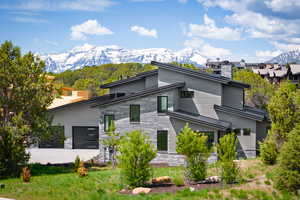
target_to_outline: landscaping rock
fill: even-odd
[[[191,192],[195,191],[195,188],[193,187],[191,187],[189,188]]]
[[[171,182],[171,178],[168,176],[161,176],[163,177],[154,178],[152,179],[152,183],[155,184],[172,183]]]
[[[152,190],[149,188],[140,187],[136,188],[132,190],[132,194],[136,194],[134,195],[139,194],[143,193],[147,194]]]
[[[221,178],[218,176],[213,176],[209,177],[204,180],[199,182],[201,184],[205,184],[220,183],[221,182]]]

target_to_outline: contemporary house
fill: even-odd
[[[100,87],[109,89],[110,94],[103,96],[54,108],[50,110],[54,117],[53,125],[62,127],[66,141],[62,144],[52,144],[53,149],[45,148],[47,152],[55,151],[60,152],[58,156],[70,154],[79,154],[86,159],[95,157],[101,161],[109,159],[110,151],[98,141],[107,137],[108,126],[114,121],[118,131],[122,134],[135,130],[141,130],[149,135],[151,140],[158,151],[158,156],[151,162],[156,163],[166,163],[170,165],[176,165],[183,164],[183,156],[176,154],[176,137],[187,122],[194,131],[208,135],[208,145],[217,142],[220,137],[229,132],[235,132],[238,139],[238,152],[240,156],[251,158],[257,156],[258,142],[264,139],[267,133],[268,123],[267,117],[264,111],[249,107],[244,104],[244,89],[249,87],[249,85],[234,81],[228,78],[163,63],[151,62],[159,69],[142,73],[130,78],[103,85]],[[35,149],[39,151],[44,149]]]

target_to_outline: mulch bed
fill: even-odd
[[[218,188],[222,187],[222,184],[220,183],[213,183],[211,184],[187,184],[184,186],[179,186],[179,187],[173,184],[167,184],[153,185],[149,185],[145,187],[150,188],[151,188],[150,194],[151,193],[174,193],[183,189],[192,187],[193,188],[196,190],[206,189],[213,188]],[[132,190],[124,189],[121,191],[119,191],[119,193],[124,194],[132,194]]]

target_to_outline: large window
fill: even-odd
[[[46,138],[42,138],[40,142],[39,143],[39,148],[64,148],[64,126],[52,126],[51,129],[51,134],[50,136]]]
[[[166,96],[158,96],[157,99],[157,111],[158,113],[162,113],[167,112],[168,108],[168,97]]]
[[[168,151],[168,131],[166,130],[158,130],[157,133],[157,150],[160,151]]]
[[[109,129],[109,128],[113,122],[114,119],[114,115],[104,115],[104,130],[106,133]]]
[[[81,126],[83,127],[78,126],[74,126],[72,127],[73,135],[73,149],[99,149],[99,127],[89,127]]]
[[[130,122],[140,122],[140,105],[130,105]]]
[[[194,96],[194,91],[180,91],[180,98],[193,98]]]

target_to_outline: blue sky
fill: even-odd
[[[66,51],[72,48],[86,43],[94,45],[117,45],[121,47],[132,49],[155,48],[167,48],[173,50],[180,50],[186,48],[199,48],[205,56],[213,59],[218,57],[234,60],[244,59],[249,62],[264,61],[283,52],[300,48],[300,0],[0,0],[0,24],[2,28],[0,32],[0,42],[11,40],[23,50],[44,53],[57,53]]]

